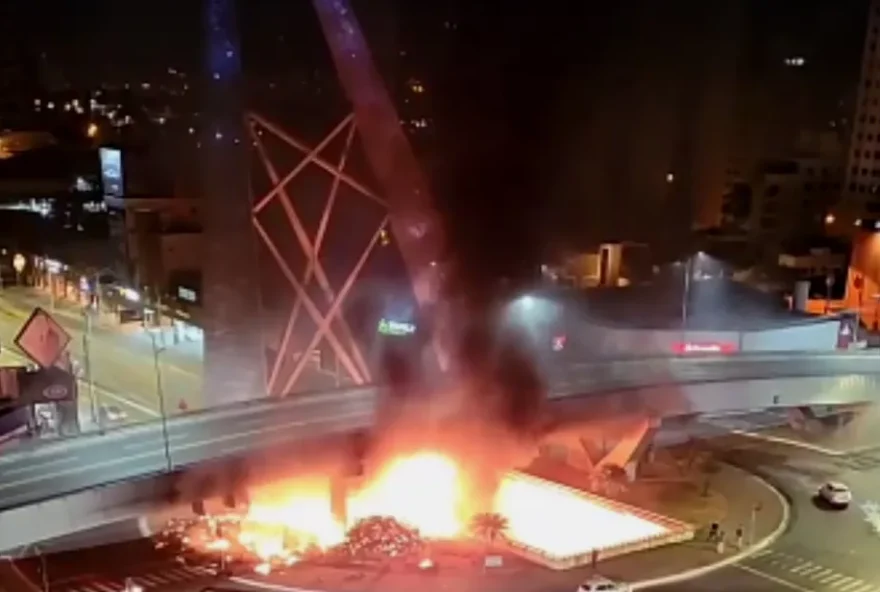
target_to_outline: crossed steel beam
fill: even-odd
[[[340,185],[344,183],[361,195],[386,207],[385,201],[344,171],[356,130],[353,114],[346,117],[315,147],[310,147],[257,114],[250,113],[247,117],[247,126],[257,153],[273,186],[266,194],[253,202],[252,217],[254,227],[297,295],[287,321],[277,356],[268,377],[267,386],[268,393],[287,394],[300,377],[309,358],[308,354],[325,337],[354,383],[363,384],[371,381],[369,369],[348,324],[340,312],[345,300],[378,241],[389,218],[384,217],[338,292],[334,292],[319,258]],[[314,241],[309,236],[286,188],[288,183],[306,170],[309,165],[318,166],[331,174],[333,178],[328,197],[324,206]],[[307,265],[301,279],[297,278],[258,218],[259,213],[276,197],[279,201],[300,246],[307,259]],[[316,325],[317,329],[297,360],[292,372],[279,390],[279,375],[288,350],[296,322],[303,307]],[[295,150],[306,156],[282,178],[267,153],[259,130],[267,130]],[[345,132],[345,144],[337,164],[328,163],[320,154],[336,138]],[[319,286],[330,308],[323,314],[305,290],[313,278]],[[337,321],[338,331],[334,331],[333,320]]]

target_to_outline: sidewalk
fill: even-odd
[[[790,516],[787,503],[779,492],[761,479],[732,466],[720,465],[710,480],[715,499],[724,499],[722,511],[703,512],[704,520],[719,521],[729,540],[725,553],[719,554],[714,544],[706,543],[705,534],[698,532],[698,538],[690,542],[599,562],[598,573],[615,581],[628,582],[637,590],[672,584],[701,576],[711,571],[731,564],[769,545],[784,532]],[[248,575],[232,579],[235,584],[252,586],[276,592],[291,592],[295,589],[322,590],[337,592],[358,592],[366,588],[381,589],[386,592],[408,592],[416,589],[426,592],[539,592],[547,590],[576,590],[578,585],[595,573],[591,567],[555,572],[530,564],[519,558],[510,556],[505,558],[505,567],[497,571],[491,570],[455,568],[443,557],[436,557],[438,571],[429,575],[419,573],[390,571],[384,574],[361,569],[302,564],[287,571],[273,574],[267,578]],[[743,527],[747,537],[753,509],[758,503],[762,509],[756,514],[754,544],[742,550],[732,548],[733,534],[737,527]],[[678,519],[684,519],[688,511],[681,507]]]

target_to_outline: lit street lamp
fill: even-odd
[[[16,284],[21,284],[21,275],[26,265],[26,259],[21,253],[17,253],[13,258],[13,267],[16,273]]]

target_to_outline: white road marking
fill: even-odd
[[[841,579],[843,576],[837,573],[833,573],[821,579],[820,583],[827,584],[834,582]]]
[[[788,570],[792,573],[799,574],[808,569],[810,569],[815,566],[809,561],[807,561],[798,565]]]
[[[860,587],[864,585],[863,581],[859,579],[853,579],[855,580],[839,589],[845,592],[851,592],[855,588]]]
[[[844,576],[843,578],[831,585],[832,588],[836,588],[850,582],[854,581],[855,578],[851,577]]]
[[[11,475],[21,473],[26,473],[34,471],[42,470],[55,465],[62,465],[75,462],[79,457],[75,455],[70,457],[60,458],[50,458],[41,462],[34,462],[26,463],[25,466],[11,468],[4,470],[0,470],[0,474],[4,475]]]
[[[809,579],[818,579],[826,577],[828,575],[833,573],[833,570],[826,568],[811,574]]]
[[[153,439],[141,440],[133,442],[125,442],[120,446],[125,450],[131,450],[143,448],[146,446],[152,446],[156,444],[164,444],[164,438],[161,434],[157,434],[157,438],[154,441]],[[168,434],[168,438],[169,443],[185,440],[190,436],[185,432],[183,433],[174,433]]]
[[[178,453],[212,444],[218,444],[246,437],[264,435],[269,432],[277,432],[288,431],[292,427],[308,426],[317,428],[317,424],[330,422],[337,426],[346,427],[345,420],[360,420],[365,416],[361,411],[340,416],[324,416],[317,419],[299,420],[276,426],[268,426],[261,429],[251,430],[228,434],[214,438],[205,439],[177,446],[171,452]],[[68,468],[41,476],[41,478],[51,477],[55,478],[75,474],[79,474],[88,469],[104,468],[121,464],[128,464],[136,460],[158,456],[162,454],[163,450],[154,450],[137,454],[124,456],[105,460],[95,463]],[[30,478],[0,483],[0,490],[32,483],[35,479]]]
[[[740,564],[734,564],[735,567],[753,575],[760,577],[775,583],[789,588],[798,592],[817,592],[815,590],[801,586],[756,569]]]

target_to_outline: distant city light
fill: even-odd
[[[831,213],[829,213],[825,218],[825,224],[829,225],[833,224],[836,220],[835,216]]]
[[[670,172],[666,174],[666,182],[669,183],[670,183],[674,182],[675,178],[675,177],[674,173]]]
[[[854,226],[858,227],[861,226],[862,222],[862,220],[860,219],[856,219],[854,223]]]
[[[800,56],[792,56],[794,57],[785,58],[784,62],[786,66],[793,67],[801,67],[805,65],[806,61],[804,57]]]
[[[87,131],[87,136],[90,138],[95,138],[98,134],[99,130],[98,126],[94,123],[90,123],[88,126]]]

